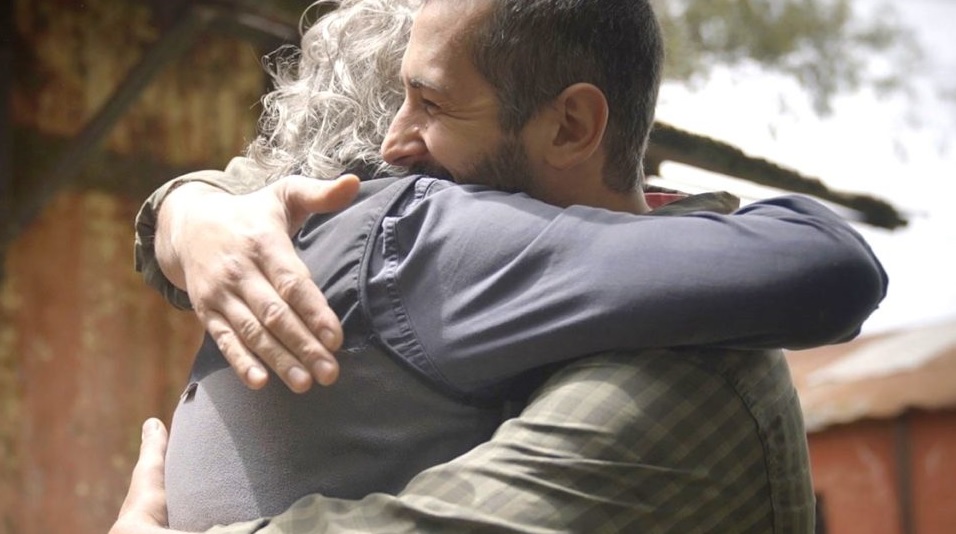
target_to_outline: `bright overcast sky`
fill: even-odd
[[[956,211],[950,203],[956,202],[956,104],[936,100],[927,82],[916,115],[923,124],[915,127],[907,123],[904,105],[898,101],[881,101],[868,94],[842,96],[835,104],[835,115],[824,120],[815,117],[793,82],[718,72],[710,84],[692,93],[679,86],[667,85],[662,92],[658,118],[679,127],[735,144],[751,155],[763,157],[823,180],[832,188],[870,193],[890,200],[910,215],[911,223],[906,229],[890,232],[856,224],[882,260],[890,276],[890,294],[864,328],[867,333],[956,318]],[[928,54],[929,71],[936,85],[956,90],[956,45],[950,21],[956,20],[956,0],[899,0],[892,3],[914,29]],[[661,170],[669,185],[691,191],[697,188],[728,189],[750,200],[778,192],[672,165]],[[782,94],[792,111],[786,115],[779,113]],[[880,0],[855,0],[865,8]]]

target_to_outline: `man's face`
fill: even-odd
[[[461,36],[480,18],[488,2],[481,0],[451,2],[440,0],[428,3],[419,12],[412,27],[410,38],[402,63],[401,74],[405,90],[405,100],[390,127],[382,146],[383,158],[389,163],[409,168],[412,172],[453,179],[459,183],[478,183],[506,190],[525,190],[530,182],[530,166],[522,143],[518,137],[501,132],[498,116],[499,104],[495,91],[474,66]]]

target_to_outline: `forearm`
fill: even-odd
[[[502,424],[492,439],[458,458],[418,473],[398,495],[374,494],[353,501],[310,494],[274,518],[210,530],[207,534],[403,533],[430,532],[502,532],[530,534],[536,532],[656,531],[675,532],[713,527],[722,532],[752,531],[753,514],[770,514],[770,490],[756,490],[752,478],[736,476],[742,471],[762,473],[769,458],[786,454],[788,483],[804,491],[794,494],[793,507],[781,513],[781,524],[813,508],[802,440],[778,441],[798,429],[799,408],[781,356],[764,355],[750,366],[747,355],[724,353],[735,379],[753,381],[752,376],[766,376],[760,383],[756,402],[786,424],[771,430],[777,441],[766,451],[748,404],[740,402],[738,388],[698,363],[703,354],[688,351],[669,361],[665,351],[660,351],[659,358],[635,358],[629,354],[610,354],[586,358],[563,367],[538,389],[521,415]],[[707,454],[708,444],[733,443],[728,454]],[[667,491],[637,491],[642,488],[662,488]],[[677,495],[679,502],[695,506],[673,506]],[[765,491],[757,501],[755,491]]]
[[[606,350],[705,345],[743,348],[804,347],[851,339],[885,294],[886,276],[875,256],[860,236],[834,214],[810,199],[791,197],[752,205],[732,216],[705,214],[676,217],[642,217],[577,207],[561,210],[486,192],[476,196],[454,187],[433,196],[397,220],[385,242],[392,246],[391,268],[373,280],[372,296],[402,295],[401,311],[386,320],[406,323],[403,331],[392,330],[383,338],[395,351],[418,350],[406,360],[430,359],[442,374],[435,377],[467,391],[503,380],[530,368]],[[389,327],[378,318],[372,318],[385,330]]]

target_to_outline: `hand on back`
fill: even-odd
[[[172,282],[187,291],[199,318],[242,381],[254,390],[263,387],[268,379],[263,363],[275,371],[293,391],[304,392],[310,388],[313,380],[327,386],[337,380],[338,366],[333,353],[341,345],[343,333],[339,321],[293,248],[290,237],[311,213],[337,211],[347,206],[358,191],[358,178],[348,175],[332,182],[294,176],[283,178],[253,193],[234,196],[204,184],[186,184],[170,194],[160,211],[156,245],[157,258],[163,271]]]

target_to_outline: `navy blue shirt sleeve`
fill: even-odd
[[[740,348],[800,348],[850,340],[885,295],[887,278],[880,264],[861,236],[825,206],[802,196],[786,196],[750,204],[731,215],[704,213],[670,217],[642,216],[577,206],[562,209],[519,195],[468,187],[443,187],[425,178],[416,185],[416,197],[384,220],[365,295],[375,328],[386,346],[427,375],[465,393],[475,391],[540,366],[607,350],[707,345]]]

